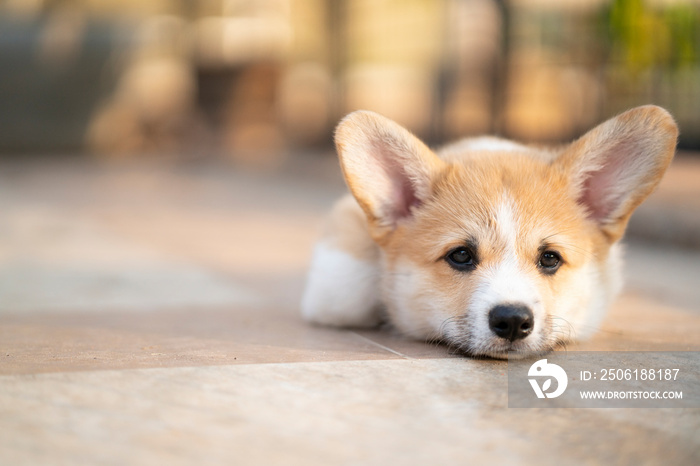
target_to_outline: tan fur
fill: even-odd
[[[355,112],[342,121],[335,137],[346,181],[357,202],[345,197],[335,206],[323,241],[361,261],[375,263],[382,282],[376,284],[390,322],[403,332],[416,338],[441,340],[472,354],[499,357],[537,353],[590,333],[599,323],[608,304],[619,287],[616,243],[621,237],[633,211],[657,185],[674,154],[677,130],[670,115],[661,108],[650,106],[634,109],[597,127],[569,146],[543,150],[494,139],[464,140],[435,153],[399,125],[371,112]],[[503,303],[510,304],[511,276],[515,293],[533,309],[536,329],[528,338],[509,341],[489,333],[485,314],[493,304],[487,290],[504,290]],[[454,248],[476,244],[478,260],[476,268],[468,272],[455,270],[445,258]],[[544,274],[538,262],[543,250],[554,250],[563,258],[557,273]],[[332,294],[332,287],[320,292]]]
[[[360,261],[376,262],[379,257],[379,250],[369,234],[368,221],[362,209],[351,195],[346,195],[337,202],[324,225],[322,236],[330,245],[349,254]]]

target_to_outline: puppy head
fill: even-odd
[[[344,119],[337,129],[336,142],[346,182],[368,219],[370,233],[383,252],[383,299],[393,324],[408,335],[444,341],[469,353],[495,357],[520,356],[547,351],[562,342],[594,331],[617,287],[615,243],[621,238],[631,213],[658,184],[673,155],[678,130],[669,114],[656,106],[635,108],[598,126],[577,141],[552,153],[512,144],[489,150],[464,144],[462,153],[439,157],[406,130],[390,120],[370,112],[355,112]]]

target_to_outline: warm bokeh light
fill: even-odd
[[[432,143],[474,134],[495,133],[528,141],[557,142],[573,138],[595,123],[627,107],[652,102],[669,108],[680,122],[683,147],[700,146],[700,2],[693,0],[440,0],[314,0],[100,1],[7,0],[0,5],[0,149],[4,153],[69,151],[128,158],[156,153],[235,157],[267,167],[298,149],[329,146],[334,125],[347,112],[364,107],[393,118]]]

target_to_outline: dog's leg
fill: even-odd
[[[354,199],[348,195],[340,200],[333,209],[322,238],[315,247],[306,286],[301,305],[302,314],[307,320],[321,324],[339,326],[375,326],[381,321],[381,315],[379,302],[380,278],[379,252],[378,248],[368,233],[366,217]]]

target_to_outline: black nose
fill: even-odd
[[[523,305],[500,305],[491,309],[489,313],[489,328],[498,336],[513,341],[527,337],[533,331],[534,325],[534,317],[532,311],[527,307]]]

